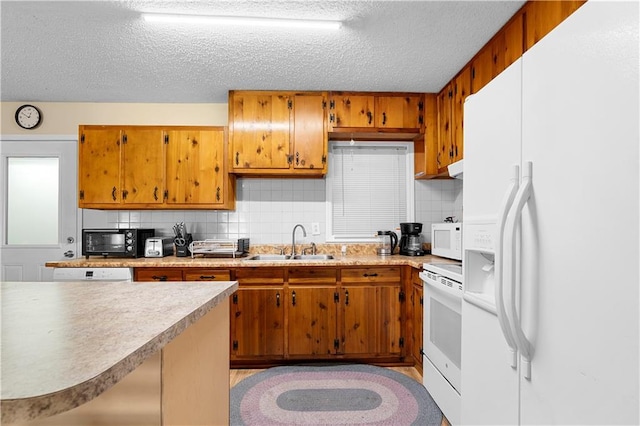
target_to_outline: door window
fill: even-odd
[[[59,202],[59,159],[55,157],[8,157],[7,162],[7,245],[45,245],[58,244],[59,234],[58,206]]]

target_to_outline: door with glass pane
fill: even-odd
[[[0,274],[0,281],[49,281],[52,277],[52,269],[44,266],[47,261],[53,261],[76,257],[77,247],[77,222],[78,211],[76,202],[77,174],[76,158],[77,148],[77,140],[1,140],[0,145],[0,174],[2,193],[0,200],[0,215],[2,222],[0,233],[2,252]]]

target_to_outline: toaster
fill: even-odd
[[[163,257],[173,255],[174,251],[173,238],[168,238],[154,237],[152,238],[147,238],[145,243],[144,257]]]

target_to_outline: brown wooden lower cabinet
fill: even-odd
[[[282,286],[264,286],[260,287],[240,287],[232,297],[231,312],[231,359],[259,359],[263,358],[278,359],[284,357],[284,290]]]
[[[334,297],[337,290],[335,285],[321,285],[290,285],[287,292],[288,338],[288,356],[295,357],[315,358],[320,357],[333,356],[337,350],[335,343],[337,339],[336,329],[337,325],[337,309]]]
[[[412,356],[404,345],[405,291],[402,276],[411,274],[403,273],[401,267],[249,267],[228,269],[206,268],[135,268],[135,281],[159,281],[238,280],[239,288],[231,298],[230,324],[230,359],[232,366],[280,364],[288,362],[349,359],[395,363],[412,362]]]
[[[411,354],[415,365],[421,372],[423,360],[422,352],[423,350],[423,316],[424,310],[423,303],[423,283],[419,275],[420,270],[412,267],[411,274],[411,294],[410,298],[411,316],[410,320],[411,326],[410,336],[412,341],[411,348]]]

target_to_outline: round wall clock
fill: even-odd
[[[42,120],[42,114],[40,110],[36,107],[32,105],[21,105],[16,111],[15,116],[15,120],[18,125],[22,128],[27,129],[33,129],[37,127],[41,124]]]

